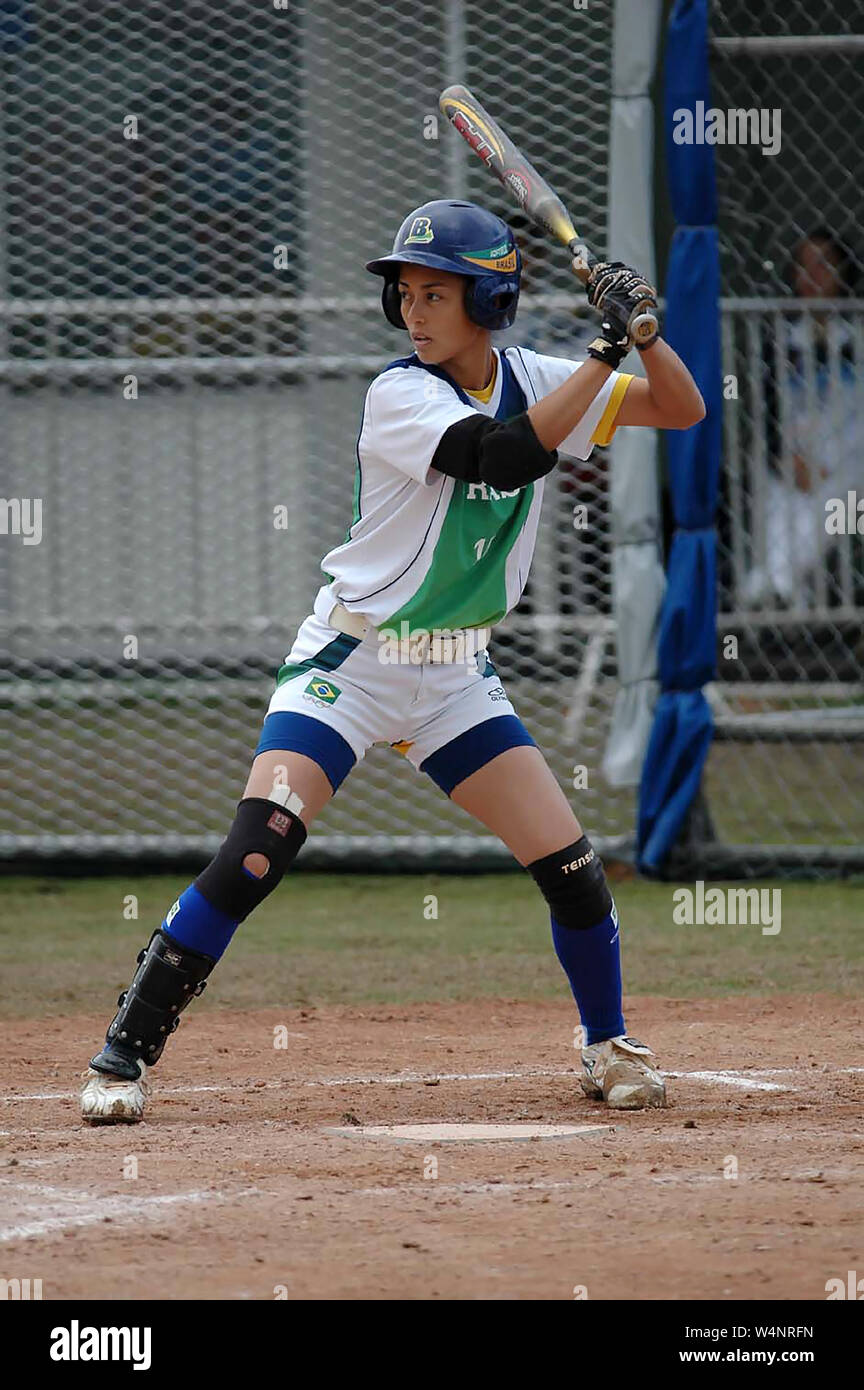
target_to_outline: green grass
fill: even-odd
[[[200,798],[195,829],[223,836],[243,787],[273,684],[261,678],[256,695],[237,696],[232,685],[203,681],[200,700],[179,702],[160,685],[145,698],[130,690],[118,706],[57,702],[63,686],[47,687],[42,701],[29,707],[27,720],[0,702],[0,743],[4,744],[10,773],[0,791],[0,831],[56,834],[55,804],[64,804],[63,832],[110,835],[189,830],[189,800],[192,793]],[[718,837],[723,843],[856,846],[864,842],[864,743],[836,744],[813,743],[715,743],[709,753],[705,786]],[[625,834],[633,829],[635,789],[608,788],[600,772],[609,710],[593,705],[575,745],[567,736],[565,714],[573,693],[573,680],[548,682],[513,677],[504,683],[591,837]],[[354,770],[315,824],[320,833],[353,834],[360,823],[368,834],[392,832],[396,821],[404,833],[435,835],[469,832],[471,820],[391,749],[374,748]],[[33,784],[51,784],[54,798],[28,803],[26,824],[22,824],[21,801]],[[572,789],[575,764],[588,767],[587,790]]]
[[[201,1001],[201,1007],[244,1007],[334,1003],[406,1002],[483,997],[563,998],[568,988],[553,953],[546,909],[528,875],[402,876],[295,874],[239,930],[213,988]],[[758,926],[679,926],[672,921],[674,885],[629,881],[614,885],[621,918],[626,990],[676,998],[782,992],[859,992],[864,984],[860,924],[864,907],[864,884],[855,882],[783,884],[781,933],[766,937]],[[135,955],[188,880],[169,876],[98,878],[0,878],[0,1018],[108,1010],[131,976]],[[137,895],[139,920],[124,920],[124,898]],[[423,915],[429,894],[437,897],[437,920]]]

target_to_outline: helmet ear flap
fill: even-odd
[[[466,293],[466,309],[472,322],[491,330],[498,330],[511,326],[515,318],[518,304],[520,286],[518,280],[493,283],[490,278],[484,277],[472,280]]]
[[[406,330],[406,326],[402,314],[397,279],[393,276],[386,278],[382,292],[382,306],[386,317],[390,324],[398,329]]]
[[[466,313],[470,321],[480,326],[493,330],[509,327],[515,319],[520,287],[518,280],[492,283],[491,277],[466,277],[464,301]],[[402,315],[400,294],[396,275],[391,275],[385,281],[382,291],[382,308],[389,323],[397,329],[406,330],[407,326]]]

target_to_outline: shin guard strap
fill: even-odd
[[[155,932],[146,949],[140,953],[138,967],[129,989],[120,996],[118,1012],[108,1029],[106,1040],[109,1052],[115,1047],[120,1053],[152,1065],[160,1056],[168,1036],[177,1028],[180,1014],[196,996],[201,994],[215,963],[212,959],[183,947],[160,930]],[[97,1069],[112,1070],[103,1054],[102,1068],[93,1062]]]

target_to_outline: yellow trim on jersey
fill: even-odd
[[[604,446],[610,443],[617,427],[614,423],[629,384],[633,379],[633,374],[621,374],[615,384],[603,414],[592,436],[591,443]]]
[[[491,379],[488,385],[480,391],[470,391],[465,387],[466,393],[484,403],[488,403],[491,399],[495,387],[497,376],[497,359],[493,353],[493,370]]]

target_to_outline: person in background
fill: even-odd
[[[770,473],[764,481],[764,498],[755,515],[757,561],[745,579],[744,598],[750,604],[779,604],[794,608],[809,598],[816,571],[827,563],[829,546],[837,541],[825,532],[825,505],[828,499],[864,487],[864,469],[860,371],[855,359],[855,325],[843,302],[854,292],[858,264],[845,243],[826,227],[817,227],[800,240],[793,251],[790,279],[798,300],[837,300],[837,305],[802,312],[782,319],[782,338],[767,345],[765,392]],[[778,357],[785,355],[784,369],[778,371]]]

